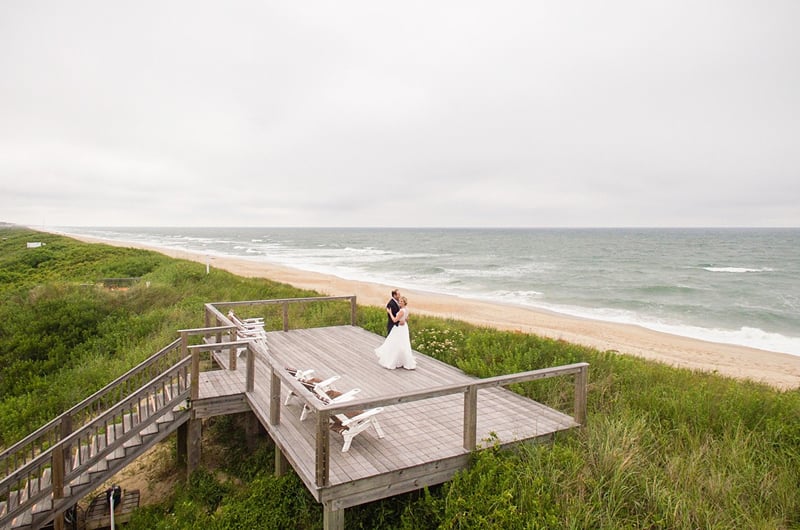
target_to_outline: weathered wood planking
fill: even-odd
[[[111,524],[111,519],[110,506],[104,493],[95,497],[88,508],[85,517],[84,530],[92,530],[110,528]],[[140,495],[140,490],[135,489],[124,491],[119,505],[115,507],[115,525],[127,523],[131,520],[134,510],[139,507]]]
[[[331,432],[329,485],[321,488],[315,484],[316,419],[313,413],[302,423],[299,418],[305,396],[297,396],[284,407],[288,390],[284,384],[281,390],[281,417],[278,426],[269,422],[271,369],[263,354],[256,354],[254,391],[246,396],[247,402],[316,499],[340,509],[446,481],[469,463],[468,452],[464,448],[464,395],[454,394],[385,407],[378,417],[386,437],[380,440],[371,428],[355,438],[349,452],[341,454],[342,438]],[[267,332],[268,354],[282,366],[314,370],[314,375],[323,379],[336,375],[340,377],[333,387],[341,391],[360,387],[359,399],[386,397],[476,380],[456,368],[416,352],[417,369],[413,371],[401,369],[387,370],[379,366],[374,351],[384,338],[353,325]],[[477,431],[479,444],[497,443],[501,445],[549,436],[556,432],[579,426],[572,417],[499,387],[479,389]],[[245,388],[245,363],[242,357],[235,372],[223,370],[201,374],[199,409],[224,414],[225,395],[244,393]],[[215,405],[204,408],[204,399]]]

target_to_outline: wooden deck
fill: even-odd
[[[551,436],[556,432],[585,424],[588,375],[587,362],[478,379],[417,352],[417,369],[388,371],[378,365],[374,350],[384,339],[357,326],[356,296],[239,301],[205,304],[205,327],[179,330],[180,338],[1,453],[0,464],[6,475],[0,482],[0,528],[38,528],[52,520],[57,528],[63,527],[63,512],[165,437],[177,431],[178,454],[190,474],[200,463],[203,418],[249,411],[248,435],[256,435],[256,418],[276,444],[275,473],[285,473],[290,463],[323,509],[325,530],[343,530],[345,508],[444,482],[469,465],[470,453],[486,444],[506,445]],[[572,411],[574,418],[504,389],[507,385],[569,375],[574,386]],[[380,440],[372,429],[355,437],[348,453],[341,452],[343,439],[329,429],[329,417],[351,411],[383,407],[377,417],[386,436]],[[343,391],[359,388],[358,400],[326,406],[289,374],[285,367],[314,370],[315,377],[340,376],[333,388]],[[349,305],[350,325],[289,330],[289,316],[303,312],[308,303]],[[249,327],[226,317],[225,310],[252,314],[261,327],[255,335]],[[282,311],[282,331],[263,332],[263,322],[268,316],[274,325],[276,311]],[[304,422],[299,419],[304,403],[314,411]],[[100,525],[105,524],[104,513],[86,519]],[[291,389],[297,394],[288,405],[283,404]],[[214,369],[208,354],[223,368]],[[238,348],[246,354],[238,359]]]
[[[254,358],[254,383],[252,392],[246,392],[246,363],[240,358],[235,371],[221,370],[200,373],[199,395],[192,405],[198,418],[243,411],[252,410],[317,501],[325,504],[328,510],[338,510],[443,482],[468,465],[469,453],[465,446],[466,413],[464,391],[406,402],[400,397],[439,388],[480,381],[451,366],[417,352],[417,370],[386,370],[378,365],[373,350],[382,343],[383,337],[354,326],[331,327],[268,332],[268,352],[259,347]],[[289,390],[288,384],[281,384],[279,423],[271,423],[272,366],[314,369],[314,375],[323,379],[335,375],[341,376],[333,387],[341,391],[360,387],[359,402],[381,400],[394,402],[377,416],[386,436],[380,440],[372,428],[355,437],[349,452],[341,453],[342,438],[334,432],[330,436],[329,469],[326,483],[320,485],[317,452],[317,423],[314,413],[302,423],[299,418],[304,399],[315,400],[309,394],[295,398],[287,405],[282,405]],[[544,437],[579,425],[574,418],[498,386],[477,390],[477,444],[496,443],[503,445]],[[215,357],[226,365],[229,354],[225,351]]]

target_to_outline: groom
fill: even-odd
[[[396,325],[392,318],[396,316],[400,308],[399,304],[400,294],[399,289],[394,289],[391,293],[391,298],[386,306],[387,310],[387,336],[391,332],[392,328]]]

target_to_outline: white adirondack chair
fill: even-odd
[[[384,433],[376,416],[383,411],[382,406],[364,411],[356,411],[343,414],[339,414],[333,417],[330,428],[343,436],[343,442],[342,452],[348,451],[355,436],[367,429],[372,424],[377,434],[378,438],[384,438]]]
[[[324,390],[323,385],[326,381],[314,385],[313,391],[316,396],[327,405],[339,404],[345,402],[353,400],[357,394],[362,390],[358,388],[352,389],[344,393],[329,388]],[[313,409],[307,405],[304,405],[300,418],[303,422]]]
[[[237,328],[236,332],[238,339],[252,339],[261,344],[267,350],[266,335],[263,318],[250,318],[242,319],[235,315],[234,311],[230,310],[227,316]],[[236,353],[240,358],[247,350],[247,348],[239,348]]]
[[[291,374],[306,388],[311,392],[314,392],[315,385],[319,385],[325,391],[330,390],[331,385],[341,377],[336,375],[324,380],[312,376],[314,369],[304,370],[297,370],[293,368],[287,368],[287,371]],[[295,396],[295,392],[290,388],[284,403],[284,405],[288,405],[293,397]]]
[[[330,429],[342,435],[343,439],[342,453],[348,451],[354,438],[369,427],[373,426],[379,438],[384,438],[384,433],[376,416],[383,411],[382,406],[364,411],[358,410],[331,416]],[[344,393],[331,389],[331,384],[340,378],[336,376],[323,381],[310,377],[314,370],[303,371],[290,368],[286,369],[308,388],[313,392],[315,396],[327,405],[334,405],[353,400],[362,389],[356,388]],[[300,418],[303,422],[313,409],[304,403]],[[284,404],[288,404],[294,393],[290,390]]]

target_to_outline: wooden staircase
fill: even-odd
[[[157,443],[167,437],[190,418],[191,372],[191,357],[186,357],[178,340],[103,389],[0,454],[0,469],[5,475],[0,482],[0,530],[38,529],[54,520]],[[114,398],[119,399],[109,407],[108,402]],[[73,423],[81,423],[80,427],[73,429]]]

